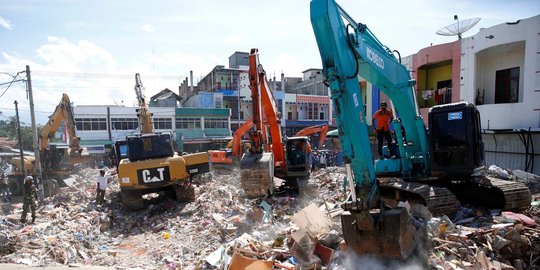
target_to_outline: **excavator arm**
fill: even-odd
[[[328,124],[321,124],[323,125],[318,125],[307,127],[301,130],[296,133],[296,136],[306,136],[318,133],[320,133],[319,143],[319,147],[322,147],[326,139],[326,135],[328,131]]]
[[[270,149],[273,154],[276,167],[279,167],[283,174],[286,174],[285,150],[283,140],[280,123],[280,117],[276,102],[270,87],[264,70],[259,62],[258,49],[251,49],[249,59],[250,69],[249,67],[250,84],[252,95],[257,101],[253,100],[253,121],[257,131],[261,130],[267,149]],[[268,127],[271,139],[271,143],[267,138],[266,131],[266,127]],[[264,123],[261,118],[264,116]]]
[[[135,88],[136,95],[138,102],[139,107],[137,110],[137,115],[139,118],[140,129],[141,133],[146,134],[153,133],[152,116],[148,109],[143,92],[143,87],[139,72],[135,74],[135,79],[136,83]]]
[[[236,130],[233,136],[232,152],[232,156],[236,157],[240,155],[242,148],[242,138],[249,130],[253,128],[254,124],[253,125],[253,120],[254,119],[250,118]]]
[[[53,138],[57,130],[63,121],[65,123],[69,138],[69,156],[74,157],[81,156],[85,150],[80,145],[80,138],[76,136],[76,130],[73,109],[68,95],[64,93],[60,102],[56,107],[54,113],[50,117],[48,122],[41,130],[39,141],[39,148],[41,152],[48,149],[50,139]]]
[[[349,60],[348,70],[338,70],[340,74],[355,77],[359,75],[374,85],[389,97],[400,118],[394,117],[393,125],[397,135],[396,137],[401,159],[379,161],[377,165],[377,172],[387,169],[386,173],[401,173],[405,176],[427,175],[429,168],[429,155],[427,135],[423,120],[419,113],[414,89],[415,81],[411,79],[410,75],[405,66],[394,56],[393,52],[381,43],[374,35],[365,24],[357,23],[335,2],[331,1],[330,5],[334,5],[337,13],[333,14],[334,20],[329,21],[327,26],[331,29],[324,38],[336,41],[334,45],[328,44],[330,51],[338,52],[340,58]],[[403,141],[401,130],[402,124],[407,135],[407,142]],[[348,22],[346,27],[341,18]],[[342,59],[332,65],[342,63]],[[321,42],[326,42],[320,36]]]

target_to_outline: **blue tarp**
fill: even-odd
[[[222,93],[224,97],[225,96],[233,96],[237,97],[238,95],[238,91],[226,89],[219,89],[215,91],[218,93]]]
[[[214,108],[214,98],[213,93],[204,92],[200,92],[198,93],[199,99],[199,104],[200,108]]]

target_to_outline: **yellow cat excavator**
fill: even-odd
[[[135,90],[139,106],[137,113],[139,120],[140,134],[127,136],[125,139],[119,140],[115,143],[115,149],[117,161],[117,169],[123,206],[127,209],[136,210],[144,208],[144,200],[141,195],[163,191],[174,191],[178,200],[183,201],[191,201],[195,199],[195,191],[190,181],[193,176],[204,173],[209,172],[209,160],[207,152],[179,156],[173,149],[173,135],[169,132],[155,133],[152,123],[152,115],[148,110],[142,90],[143,88],[139,73],[134,76],[136,81]]]
[[[68,95],[64,93],[60,102],[56,107],[54,112],[50,117],[46,125],[42,127],[39,138],[39,149],[43,171],[42,173],[43,177],[44,191],[46,196],[54,192],[58,187],[62,178],[71,173],[75,164],[86,163],[89,159],[89,155],[85,148],[80,146],[80,139],[76,134],[76,129],[72,106]],[[10,190],[14,194],[21,194],[22,190],[23,176],[22,166],[20,157],[15,157],[11,160],[12,170],[8,178]],[[49,143],[54,136],[63,121],[65,124],[69,139],[69,144],[67,150],[65,147]],[[24,162],[25,168],[29,175],[37,175],[37,168],[34,157],[25,157]]]

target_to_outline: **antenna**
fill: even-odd
[[[479,18],[474,18],[468,19],[461,21],[458,20],[458,16],[454,14],[454,19],[456,22],[441,29],[436,32],[436,34],[444,36],[453,36],[457,35],[459,40],[460,38],[461,40],[461,34],[469,30],[475,26],[481,19]]]

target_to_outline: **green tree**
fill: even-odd
[[[15,140],[17,136],[16,123],[16,118],[15,116],[11,116],[10,118],[9,116],[9,120],[4,120],[0,121],[0,136],[4,137],[8,137],[13,140],[14,138]]]
[[[17,127],[17,120],[15,116],[11,116],[8,120],[0,120],[0,137],[7,137],[11,140],[18,141],[18,135],[16,127]],[[21,137],[22,147],[24,150],[33,151],[33,141],[32,128],[29,126],[21,125]],[[17,143],[17,148],[19,147],[19,143]],[[38,133],[39,135],[39,128]]]

